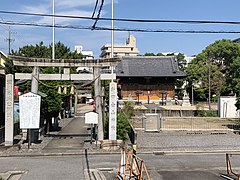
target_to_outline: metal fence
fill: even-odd
[[[170,117],[165,117],[161,119],[161,126],[162,124],[161,130],[179,130],[198,131],[234,131],[239,130],[240,125],[238,124],[237,120],[222,119],[217,117],[186,117],[182,118]]]
[[[235,119],[222,119],[218,117],[161,117],[159,121],[160,125],[160,130],[163,131],[173,130],[178,131],[240,131],[240,121],[239,121]],[[141,129],[145,130],[146,124],[144,123],[149,122],[144,119],[148,116],[142,116],[138,116],[131,120],[131,123],[135,129]]]

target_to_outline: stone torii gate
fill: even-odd
[[[103,140],[104,136],[103,127],[103,118],[101,100],[101,80],[115,80],[117,75],[112,72],[111,74],[104,74],[100,72],[100,69],[104,67],[111,67],[111,70],[115,66],[120,59],[118,58],[96,59],[92,60],[70,59],[57,59],[51,60],[53,59],[39,58],[31,58],[15,56],[9,56],[9,58],[13,60],[13,64],[16,66],[34,67],[32,73],[15,73],[15,77],[12,75],[7,75],[6,80],[6,106],[5,129],[5,145],[9,146],[13,145],[13,79],[19,79],[32,80],[32,84],[31,89],[32,92],[37,93],[38,91],[38,81],[41,80],[93,80],[94,82],[95,92],[96,110],[99,115],[98,118],[98,140]],[[70,74],[70,71],[63,74],[39,74],[39,67],[62,67],[68,69],[73,67],[77,68],[78,67],[92,67],[95,73],[91,74],[84,73],[82,74]]]

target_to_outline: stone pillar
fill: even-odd
[[[33,67],[32,76],[31,88],[31,92],[36,93],[34,94],[38,94],[38,86],[39,82],[38,84],[39,76],[39,67]],[[30,138],[31,142],[30,143],[34,142],[38,140],[40,135],[39,134],[39,129],[29,129],[29,136],[31,136],[31,140]]]
[[[77,107],[78,99],[78,95],[77,88],[75,88],[74,92],[75,90],[75,95],[74,102],[75,100],[74,105],[74,115],[76,118],[77,114]]]
[[[13,114],[14,108],[14,76],[11,74],[7,74],[6,77],[6,86],[5,108],[5,146],[11,146],[13,145],[14,133],[14,118]]]
[[[94,67],[94,85],[95,97],[96,111],[98,114],[98,128],[97,130],[98,140],[100,140],[100,141],[104,139],[104,134],[103,129],[104,131],[103,124],[102,111],[101,94],[101,88],[100,71],[100,67]]]
[[[32,76],[31,91],[32,92],[36,94],[38,93],[38,86],[39,72],[39,67],[34,67],[33,69]]]
[[[116,135],[117,131],[117,83],[113,82],[111,82],[109,86],[109,140],[117,140],[117,133]]]

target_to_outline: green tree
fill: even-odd
[[[230,40],[226,40],[222,39],[224,40],[219,40],[211,44],[207,47],[199,54],[196,57],[187,68],[188,80],[190,87],[194,81],[199,86],[194,88],[197,93],[197,97],[201,100],[205,100],[208,98],[209,84],[209,76],[210,78],[210,84],[211,94],[216,94],[217,96],[228,93],[232,90],[236,92],[236,88],[233,87],[233,77],[236,76],[236,72],[232,70],[238,68],[238,63],[240,55],[240,43],[235,43]]]
[[[131,117],[135,115],[135,112],[131,102],[124,102],[124,107],[118,111],[117,118],[117,139],[126,140],[127,138],[127,133],[128,133],[130,129],[130,125],[129,121],[131,118]],[[109,124],[109,122],[107,118],[105,119],[104,128],[104,134],[105,138],[108,138]]]
[[[153,53],[145,53],[144,56],[157,56]]]
[[[157,53],[156,56],[163,56],[165,55],[161,53]]]
[[[5,66],[4,70],[5,68],[5,73],[8,74],[14,74],[16,72],[14,67],[13,62],[11,59],[7,58],[4,64]]]
[[[180,53],[176,56],[176,57],[179,69],[180,70],[184,72],[186,71],[186,70],[187,60],[186,62],[184,54]],[[184,93],[183,91],[185,90],[182,88],[184,84],[184,83],[186,80],[186,78],[182,78],[184,79],[177,79],[176,81],[176,85],[177,89],[176,90],[177,96],[181,99],[183,97]]]
[[[164,56],[164,54],[160,53],[155,54],[153,53],[145,53],[144,56]]]
[[[61,103],[70,95],[69,92],[69,88],[67,94],[61,95],[57,93],[58,89],[57,87],[59,86],[66,85],[70,85],[73,83],[70,81],[40,81],[39,84],[39,90],[44,93],[47,94],[47,97],[43,98],[43,103],[45,111],[45,115],[48,121],[51,122],[51,117],[55,117],[57,116],[62,104]],[[36,46],[30,45],[24,46],[20,48],[16,51],[12,51],[12,54],[16,56],[30,57],[43,58],[47,58],[51,59],[52,53],[52,45],[46,46],[42,43],[44,42],[39,42],[41,43],[34,45]],[[82,59],[82,54],[80,54],[75,51],[76,52],[71,52],[69,47],[65,46],[63,43],[59,42],[55,44],[55,55],[56,59]],[[15,73],[16,72],[32,72],[32,68],[28,67],[13,67],[11,71],[11,72]],[[47,67],[45,68],[41,68],[41,73],[43,73],[54,74],[59,72],[58,68]],[[22,89],[24,88],[29,91],[30,91],[30,83],[26,83]],[[7,67],[10,69],[10,66]]]

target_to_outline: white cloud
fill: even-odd
[[[95,0],[55,0],[56,7],[72,8],[80,7],[93,6],[95,2]]]
[[[41,4],[39,5],[35,5],[29,6],[31,5],[26,6],[23,6],[21,11],[23,12],[32,13],[38,13],[45,14],[49,13],[49,9],[53,6],[50,4]]]
[[[94,7],[96,0],[55,0],[55,3],[57,7],[71,8],[75,8],[78,7],[80,8],[83,7],[81,8],[86,7],[90,7],[94,8]],[[104,3],[104,5],[110,4],[111,2],[111,0],[105,0]],[[101,0],[99,1],[99,5],[101,4]],[[119,2],[116,0],[115,0],[115,1]]]
[[[76,16],[80,16],[89,17],[91,14],[92,13],[88,11],[76,10],[70,10],[72,11],[68,10],[70,11],[62,11],[57,13],[57,14],[62,15]],[[56,24],[62,24],[60,25],[64,24],[65,25],[70,23],[70,22],[74,23],[72,22],[81,22],[79,21],[84,22],[80,19],[74,18],[57,18],[56,16],[55,21]],[[42,24],[52,24],[52,18],[50,17],[45,17],[41,18],[38,22],[37,20],[37,23]]]

